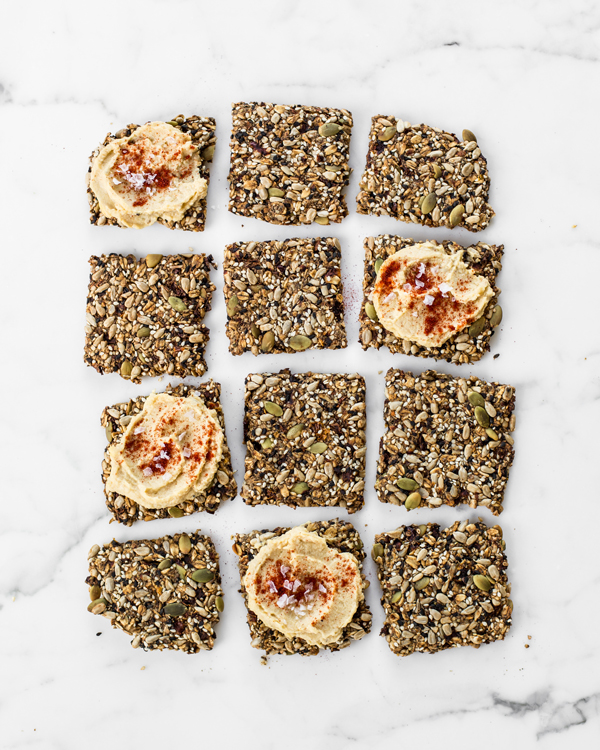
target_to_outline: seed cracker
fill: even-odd
[[[192,142],[197,148],[202,158],[199,168],[200,177],[205,179],[208,185],[210,178],[210,164],[213,158],[216,141],[216,122],[214,118],[202,118],[195,115],[185,118],[182,114],[167,123],[190,135]],[[99,202],[89,186],[91,170],[91,165],[94,159],[103,148],[114,140],[128,137],[141,126],[135,124],[130,124],[113,135],[109,133],[103,142],[90,156],[90,165],[87,178],[88,186],[87,190],[90,207],[90,222],[96,226],[109,225],[120,226],[116,219],[107,217],[101,213]],[[176,222],[159,217],[156,221],[171,229],[179,229],[191,231],[203,231],[205,227],[207,196],[199,199],[187,209],[181,221]]]
[[[89,552],[89,575],[85,580],[90,588],[90,603],[87,611],[106,617],[112,626],[134,636],[131,645],[146,651],[169,649],[192,653],[213,648],[216,636],[214,627],[223,608],[223,603],[218,554],[210,537],[195,532],[190,534],[177,534],[149,540],[139,540],[120,543],[115,540],[105,545],[94,545]]]
[[[382,593],[381,600],[386,616],[381,632],[393,653],[404,656],[416,652],[434,653],[447,648],[467,645],[477,648],[483,643],[503,640],[512,623],[512,601],[508,598],[511,590],[506,573],[508,564],[504,551],[505,547],[500,526],[487,527],[484,523],[465,520],[440,531],[439,524],[424,524],[420,526],[401,526],[396,531],[376,535],[372,555],[375,560]]]
[[[287,369],[274,374],[265,373],[246,376],[244,438],[246,449],[244,484],[240,493],[248,505],[270,504],[301,507],[342,506],[351,514],[363,507],[366,444],[365,381],[361,375],[303,373],[294,375]]]
[[[141,376],[173,375],[180,377],[204,375],[206,368],[204,354],[210,331],[201,323],[210,306],[214,286],[210,280],[210,268],[216,268],[212,257],[201,254],[171,255],[149,255],[143,260],[130,255],[111,254],[90,257],[91,273],[87,298],[84,361],[101,373],[119,372],[121,376],[136,383],[141,383]]]
[[[224,293],[228,314],[227,332],[230,352],[237,355],[249,350],[256,355],[262,352],[289,352],[328,348],[334,349],[347,347],[347,341],[344,323],[344,308],[340,265],[341,253],[339,240],[332,238],[292,239],[283,241],[235,243],[226,247],[224,265]]]
[[[391,216],[399,220],[428,226],[453,228],[460,225],[473,232],[483,230],[495,214],[488,202],[490,180],[486,161],[472,133],[463,130],[463,140],[450,133],[425,125],[412,125],[390,116],[376,115],[372,121],[366,165],[360,184],[361,190],[357,197],[357,213]]]
[[[283,225],[339,223],[347,214],[348,210],[342,191],[348,185],[351,170],[348,164],[350,136],[353,123],[352,116],[347,110],[295,105],[291,106],[257,102],[232,104],[233,127],[231,137],[230,194],[229,211],[238,215],[253,217],[275,224]]]
[[[288,640],[285,635],[267,626],[248,608],[247,617],[252,646],[265,651],[267,655],[300,653],[305,656],[318,654],[320,648],[299,638]],[[307,523],[303,525],[307,531],[315,532],[325,540],[329,546],[341,552],[349,552],[355,556],[359,565],[364,591],[370,585],[362,570],[362,564],[365,557],[362,540],[353,525],[339,519],[328,521]],[[248,534],[238,534],[234,536],[233,550],[239,557],[238,561],[241,581],[241,591],[247,608],[248,600],[243,581],[250,562],[269,539],[280,536],[289,531],[291,527],[279,527],[272,530],[254,531]],[[333,652],[348,647],[353,640],[360,640],[370,631],[372,615],[364,598],[360,603],[352,619],[343,631],[340,640],[322,647]]]
[[[102,464],[102,477],[107,506],[114,520],[129,526],[138,520],[149,521],[159,518],[178,518],[200,511],[215,512],[223,501],[236,496],[237,488],[231,462],[231,454],[226,440],[224,416],[220,401],[221,384],[210,381],[196,386],[181,384],[175,387],[167,386],[165,392],[175,397],[185,397],[192,394],[196,395],[206,403],[206,407],[215,411],[223,432],[223,451],[213,484],[190,500],[172,508],[144,508],[129,498],[106,490],[106,483],[111,471],[111,461],[109,451],[110,444],[122,440],[125,429],[133,417],[142,411],[147,396],[140,396],[130,401],[105,408],[102,413],[101,424],[105,429],[108,441]]]
[[[457,378],[431,370],[419,375],[390,368],[386,374],[386,398],[384,408],[386,432],[381,441],[375,488],[381,501],[398,505],[405,504],[406,508],[467,504],[473,508],[484,506],[496,515],[503,511],[502,502],[514,453],[512,433],[515,426],[515,395],[512,386],[486,382],[476,377]],[[421,495],[420,504],[414,494]]]
[[[410,341],[397,338],[393,333],[384,328],[380,322],[369,317],[364,306],[370,301],[377,275],[375,267],[378,260],[383,260],[404,248],[418,242],[412,239],[388,235],[381,235],[376,237],[367,237],[364,242],[365,254],[363,288],[363,304],[359,315],[360,325],[359,340],[363,349],[386,346],[390,352],[463,364],[478,361],[490,348],[490,339],[502,319],[502,310],[498,303],[500,291],[496,285],[496,278],[502,267],[503,245],[488,245],[480,242],[464,248],[456,243],[447,241],[432,241],[443,247],[446,253],[451,254],[464,250],[462,260],[469,269],[487,279],[494,293],[482,316],[469,327],[457,332],[440,347],[422,347]]]

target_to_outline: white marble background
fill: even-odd
[[[600,9],[596,0],[487,2],[288,2],[218,3],[158,0],[93,3],[37,0],[3,5],[0,53],[0,327],[2,359],[0,549],[0,745],[3,749],[208,747],[365,749],[407,746],[459,748],[598,748],[600,739],[598,430],[600,395],[598,168]],[[238,497],[216,513],[123,528],[108,524],[99,475],[104,436],[98,422],[102,406],[166,384],[147,381],[140,387],[84,367],[82,354],[88,256],[105,252],[209,252],[221,263],[226,242],[318,234],[318,226],[289,231],[226,213],[230,102],[239,100],[342,106],[354,112],[348,218],[330,232],[342,241],[348,298],[359,291],[364,235],[409,232],[409,227],[386,218],[360,217],[353,210],[372,114],[387,113],[460,133],[465,126],[475,132],[490,165],[495,219],[478,239],[506,245],[501,302],[506,315],[489,355],[471,369],[438,364],[440,370],[509,382],[517,388],[516,456],[502,516],[515,604],[513,629],[503,643],[398,659],[377,634],[383,620],[373,565],[367,562],[375,631],[343,652],[310,658],[271,658],[266,668],[250,645],[230,537],[233,532],[336,516],[335,511],[249,508]],[[87,551],[93,543],[199,528],[213,536],[221,554],[226,606],[214,651],[193,656],[133,651],[126,636],[87,612]],[[142,232],[89,226],[84,182],[88,153],[110,132],[130,122],[170,118],[180,112],[216,116],[218,141],[209,194],[210,213],[204,234],[173,233],[157,225]],[[353,518],[369,548],[375,533],[408,522],[436,521],[445,524],[470,515],[466,508],[415,511],[379,504],[372,488],[382,422],[383,372],[392,365],[421,371],[434,363],[358,347],[356,303],[346,310],[350,346],[344,352],[233,358],[227,353],[220,267],[209,324],[208,375],[222,382],[228,433],[238,477],[243,473],[242,388],[245,372],[285,368],[362,372],[368,384],[367,506]],[[446,239],[449,232],[414,228],[413,237]],[[466,242],[474,236],[458,229],[451,238]]]

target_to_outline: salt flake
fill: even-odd
[[[145,467],[142,472],[144,476],[151,476],[153,473],[152,469],[149,467]]]
[[[429,306],[431,306],[433,303],[435,298],[434,297],[430,295],[426,295],[424,299],[424,303]]]

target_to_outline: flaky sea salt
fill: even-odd
[[[430,295],[426,295],[424,298],[424,304],[431,306],[433,303],[435,298],[434,297]]]
[[[151,476],[153,473],[152,469],[149,467],[145,467],[142,472],[144,476]]]

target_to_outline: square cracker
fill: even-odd
[[[497,516],[503,509],[502,502],[514,453],[512,433],[515,426],[515,393],[511,386],[483,381],[477,377],[459,378],[429,370],[420,375],[391,368],[386,374],[386,398],[384,408],[386,431],[380,442],[380,450],[375,488],[381,501],[412,508],[419,507],[415,493],[420,493],[420,507],[466,504],[473,508],[484,506]]]
[[[223,432],[224,439],[222,456],[216,472],[214,482],[211,486],[188,501],[172,508],[161,508],[151,509],[142,507],[129,498],[106,490],[106,482],[111,471],[111,461],[109,451],[110,444],[121,439],[125,429],[132,417],[142,411],[147,396],[141,396],[128,402],[105,408],[102,413],[101,424],[105,428],[108,441],[102,464],[102,477],[105,488],[106,504],[112,515],[114,520],[127,525],[131,525],[138,520],[150,521],[159,518],[180,517],[200,511],[215,512],[223,501],[236,495],[237,487],[231,463],[231,456],[226,437],[224,416],[220,401],[220,384],[211,380],[198,386],[181,384],[175,387],[168,386],[165,392],[170,395],[184,397],[193,393],[203,399],[209,409],[213,409],[216,413]]]
[[[307,349],[344,348],[347,344],[344,322],[344,307],[340,265],[341,253],[339,240],[332,238],[311,238],[280,241],[235,243],[226,247],[223,267],[225,280],[224,293],[228,314],[227,331],[230,352],[237,355],[250,350],[253,354],[303,351]]]
[[[347,110],[295,105],[291,106],[252,102],[232,104],[231,162],[229,175],[230,189],[229,211],[238,215],[253,217],[275,224],[290,225],[318,223],[325,224],[341,222],[348,212],[343,190],[348,185],[351,170],[348,164],[350,136],[353,123],[352,116]]]
[[[121,542],[113,541],[104,545],[94,545],[89,552],[89,575],[85,580],[90,588],[90,602],[88,609],[92,614],[101,615],[108,619],[112,626],[134,636],[131,645],[146,651],[169,649],[192,653],[213,648],[216,636],[214,627],[223,608],[223,603],[218,554],[211,539],[197,531],[190,534],[176,534],[155,539]]]
[[[281,633],[267,626],[248,608],[247,617],[252,646],[265,651],[267,655],[298,653],[304,655],[314,655],[319,653],[319,646],[309,644],[301,638],[288,639]],[[307,531],[314,532],[323,538],[329,546],[343,553],[348,552],[354,555],[359,565],[364,591],[369,584],[363,573],[362,564],[365,557],[362,541],[357,531],[349,522],[334,519],[329,521],[307,523],[303,525]],[[273,537],[280,536],[289,531],[290,527],[279,527],[272,530],[253,531],[248,534],[235,534],[233,548],[238,557],[242,594],[247,608],[247,595],[244,585],[244,578],[250,562],[266,542]],[[360,640],[370,631],[372,615],[364,597],[352,619],[343,631],[338,641],[321,648],[336,652],[348,646],[354,640]]]
[[[351,514],[363,507],[366,444],[365,383],[361,375],[305,373],[293,374],[287,369],[273,374],[268,373],[247,375],[245,393],[244,440],[246,445],[245,474],[241,495],[248,505],[270,504],[304,507],[342,506]]]
[[[216,268],[212,257],[201,254],[171,255],[149,255],[143,260],[130,255],[111,254],[90,257],[91,272],[87,298],[84,355],[85,362],[101,373],[119,372],[122,377],[140,384],[142,376],[173,375],[178,377],[201,376],[207,370],[204,355],[210,331],[202,323],[205,313],[210,310],[212,294],[215,288],[210,279],[210,267]]]
[[[361,190],[357,197],[357,213],[391,216],[399,220],[428,226],[452,228],[462,226],[474,232],[484,229],[495,214],[488,202],[490,180],[486,161],[472,133],[464,130],[462,142],[453,134],[425,125],[412,125],[390,116],[376,115],[372,120],[366,166],[360,182]]]
[[[210,178],[210,164],[213,158],[216,141],[216,123],[214,118],[202,118],[194,115],[187,118],[179,114],[175,119],[167,123],[190,135],[193,143],[198,149],[202,158],[199,168],[200,177],[204,178],[208,185]],[[181,221],[176,222],[158,217],[157,221],[170,229],[179,229],[191,231],[204,231],[206,216],[207,196],[199,199],[187,209]],[[104,216],[101,212],[98,200],[88,185],[87,191],[90,208],[90,222],[96,226],[109,225],[119,226],[116,219]],[[90,156],[90,166],[88,170],[88,184],[91,171],[91,164],[102,148],[117,139],[128,137],[141,126],[135,124],[131,124],[114,134],[108,134],[103,142]]]
[[[490,339],[502,319],[502,310],[498,303],[500,292],[496,285],[496,278],[502,267],[503,245],[496,246],[480,243],[464,248],[456,243],[447,241],[435,242],[449,254],[464,250],[462,260],[469,269],[487,279],[494,293],[482,316],[469,327],[457,332],[439,347],[424,347],[407,340],[400,339],[383,327],[380,322],[369,317],[366,311],[366,305],[369,301],[376,281],[378,263],[406,247],[416,243],[414,239],[388,235],[381,235],[376,237],[367,237],[364,242],[365,252],[363,288],[363,304],[359,315],[360,325],[360,341],[363,349],[386,346],[390,352],[463,364],[478,361],[490,348]]]
[[[457,646],[472,646],[477,648],[483,643],[503,640],[512,622],[512,601],[508,598],[511,590],[506,574],[507,562],[501,527],[487,527],[484,523],[465,520],[445,529],[431,523],[418,526],[401,526],[395,531],[376,535],[372,555],[377,565],[377,574],[382,590],[381,602],[386,616],[381,632],[393,653],[404,656],[417,651],[431,653]]]

